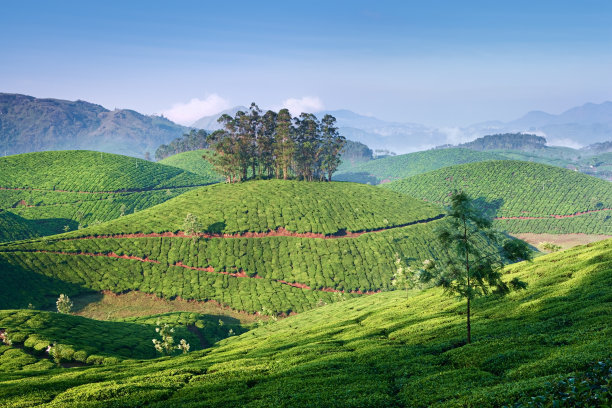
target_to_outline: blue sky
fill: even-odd
[[[492,119],[511,120],[533,109],[557,113],[582,103],[612,101],[612,1],[371,1],[249,2],[153,1],[141,2],[25,1],[2,3],[0,18],[0,91],[95,102],[109,108],[131,108],[144,113],[162,113],[185,123],[216,110],[255,101],[265,108],[348,109],[390,120],[452,126]]]

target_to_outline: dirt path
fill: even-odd
[[[611,235],[584,234],[580,233],[566,234],[550,234],[546,233],[542,234],[526,233],[519,234],[511,234],[514,236],[523,240],[538,248],[541,243],[548,242],[562,247],[562,249],[567,249],[578,245],[582,245],[607,239],[612,237]]]
[[[176,232],[150,233],[134,233],[109,235],[87,236],[61,239],[65,240],[94,239],[119,239],[160,237],[181,238],[229,239],[242,238],[288,237],[311,238],[327,239],[348,238],[358,237],[364,234],[373,233],[434,221],[443,218],[445,214],[440,214],[435,217],[413,221],[408,223],[366,231],[350,232],[351,231],[340,230],[336,233],[332,235],[327,235],[320,233],[299,233],[287,230],[283,227],[265,232],[248,232],[232,234],[203,233],[193,234],[186,234],[182,231]]]
[[[525,220],[546,219],[551,218],[560,219],[576,217],[589,214],[594,213],[605,211],[612,211],[612,208],[603,208],[605,209],[594,210],[590,210],[567,215],[559,215],[537,216],[532,217],[530,216],[525,216],[503,217],[496,217],[495,220]]]

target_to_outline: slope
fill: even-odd
[[[377,159],[352,166],[344,163],[332,179],[339,181],[348,181],[371,184],[377,184],[396,180],[431,171],[443,167],[459,164],[489,160],[504,159],[496,154],[485,152],[481,152],[460,148],[436,149]]]
[[[70,101],[55,99],[40,99],[25,95],[0,93],[0,144],[5,155],[50,150],[79,149],[90,149],[141,157],[148,151],[152,154],[158,146],[182,135],[188,129],[176,124],[165,118],[157,116],[146,116],[132,110],[124,109],[109,110],[99,105],[83,101]]]
[[[207,160],[203,159],[203,155],[208,157],[211,153],[208,149],[201,149],[199,150],[189,151],[176,154],[163,159],[158,162],[162,164],[176,167],[207,178],[213,180],[222,181],[223,177],[216,172],[213,165]]]
[[[0,157],[0,229],[9,232],[0,234],[0,242],[60,233],[67,229],[72,230],[87,224],[106,221],[165,201],[196,186],[201,186],[215,182],[214,178],[196,175],[180,169],[130,157],[91,151],[52,151]]]
[[[71,295],[91,290],[119,292],[137,290],[169,298],[179,296],[185,299],[212,300],[242,311],[281,313],[302,312],[321,302],[331,302],[343,296],[359,296],[365,293],[390,289],[397,255],[401,253],[406,263],[419,263],[437,250],[428,243],[433,239],[432,230],[442,216],[440,208],[398,193],[352,183],[315,183],[275,180],[235,184],[218,184],[194,190],[154,207],[99,225],[48,238],[0,246],[0,267],[6,284],[0,291],[0,307],[23,307],[32,301],[29,294],[22,293],[19,276],[29,276],[31,292],[40,293],[35,306],[40,307],[56,298],[60,289]],[[192,226],[184,226],[187,213],[192,215]],[[183,233],[192,227],[201,233]],[[20,296],[1,297],[12,291]]]
[[[608,182],[573,171],[536,163],[517,161],[490,161],[446,167],[432,172],[398,181],[383,187],[439,204],[447,204],[450,192],[454,190],[461,190],[482,201],[482,205],[496,212],[496,222],[498,227],[513,233],[577,233],[612,234],[612,185]]]
[[[531,263],[516,264],[508,267],[503,279],[520,278],[528,283],[527,290],[513,293],[505,298],[480,298],[474,304],[473,343],[465,346],[465,304],[445,295],[437,288],[407,294],[396,291],[340,302],[303,313],[223,341],[215,348],[175,358],[142,363],[126,363],[110,367],[81,368],[24,374],[10,373],[0,374],[0,399],[8,406],[40,405],[49,406],[141,406],[224,407],[231,406],[352,407],[367,406],[390,407],[410,406],[419,407],[496,407],[546,392],[547,382],[566,377],[610,356],[612,333],[609,323],[612,317],[612,240],[540,257]]]

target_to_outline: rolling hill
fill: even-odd
[[[237,310],[260,312],[264,309],[274,313],[302,312],[321,302],[332,302],[344,296],[351,297],[389,289],[399,253],[406,263],[417,263],[432,256],[438,249],[431,245],[434,227],[443,215],[439,207],[393,192],[353,183],[315,183],[275,180],[235,184],[219,184],[192,190],[157,206],[98,225],[56,236],[0,246],[0,269],[5,283],[0,295],[19,292],[19,296],[0,296],[0,308],[23,307],[30,303],[42,308],[57,298],[58,293],[74,294],[107,290],[117,293],[136,290],[164,297],[216,301]],[[20,280],[27,276],[30,283],[28,290],[20,290]],[[192,222],[185,223],[190,213]]]
[[[55,234],[87,225],[106,221],[158,204],[192,188],[216,182],[216,178],[197,175],[177,168],[130,157],[91,151],[52,151],[15,155],[0,158],[0,242]]]
[[[158,146],[182,135],[188,129],[162,117],[143,115],[132,110],[124,109],[109,110],[99,105],[83,101],[70,101],[55,99],[40,99],[25,95],[0,93],[0,152],[6,155],[49,150],[86,149],[143,157],[147,151],[153,154]]]
[[[349,181],[367,184],[378,184],[408,177],[428,172],[443,167],[459,164],[490,160],[499,160],[504,158],[493,153],[476,151],[462,148],[454,148],[450,149],[437,149],[405,154],[373,160],[355,165],[344,163],[339,167],[338,172],[334,174],[333,180],[340,181]]]
[[[594,373],[587,377],[584,372],[599,373],[604,382],[610,368],[612,297],[612,241],[608,240],[537,258],[531,263],[513,264],[505,270],[504,279],[520,278],[528,283],[527,289],[500,299],[494,296],[477,300],[474,304],[473,343],[465,346],[465,304],[445,295],[438,288],[412,292],[393,291],[342,301],[300,314],[222,341],[214,348],[174,358],[143,362],[126,362],[110,366],[0,373],[0,399],[8,406],[42,405],[47,406],[77,405],[83,407],[111,406],[192,407],[200,406],[221,407],[233,406],[350,407],[372,406],[383,407],[466,407],[527,406],[532,397],[539,396],[545,406],[553,406],[551,399],[564,397],[569,407],[581,388],[573,393],[567,388],[568,378],[585,379],[591,393],[596,392]]]
[[[384,187],[435,203],[444,205],[448,203],[449,194],[454,190],[464,191],[473,197],[481,200],[484,207],[495,212],[497,227],[513,233],[551,233],[562,234],[569,233],[612,234],[612,187],[609,182],[573,171],[536,163],[509,161],[491,161],[446,167],[424,174],[411,177],[385,185]]]
[[[176,167],[207,178],[211,180],[219,181],[223,181],[223,177],[216,172],[213,165],[208,161],[203,159],[203,156],[212,154],[208,149],[199,149],[180,153],[170,156],[159,161],[158,163]]]

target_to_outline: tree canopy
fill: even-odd
[[[226,114],[220,117],[218,121],[224,128],[210,134],[207,140],[214,153],[212,160],[218,171],[226,177],[228,182],[238,182],[253,178],[296,178],[309,181],[318,180],[330,180],[340,163],[340,154],[346,142],[345,138],[339,134],[335,117],[326,114],[320,121],[311,113],[303,113],[298,117],[292,117],[287,108],[276,112],[269,110],[264,112],[253,102],[248,111],[238,111],[234,117]]]

